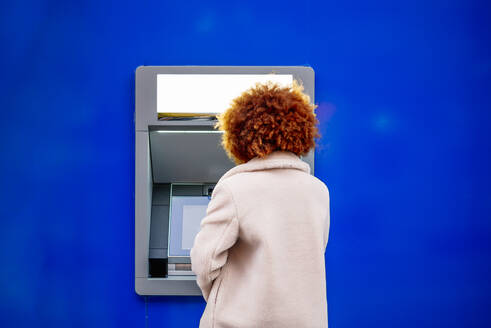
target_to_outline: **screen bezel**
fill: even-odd
[[[173,195],[172,190],[172,183],[171,185],[170,199],[169,206],[169,217],[168,240],[167,255],[169,258],[190,257],[190,250],[184,249],[182,247],[183,209],[184,205],[208,205],[210,201],[210,196],[186,195]]]

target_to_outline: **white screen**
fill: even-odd
[[[251,87],[257,82],[263,83],[269,81],[275,82],[283,86],[291,85],[293,81],[293,76],[285,74],[280,75],[276,74],[157,74],[157,113],[221,113],[227,109],[231,104],[232,100]]]
[[[207,205],[184,205],[183,208],[183,218],[181,248],[186,250],[190,250],[192,248],[196,234],[200,231],[200,223],[202,219],[206,216]]]

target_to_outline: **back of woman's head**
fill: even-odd
[[[237,164],[244,163],[255,157],[263,157],[277,150],[289,151],[299,155],[306,155],[315,145],[315,139],[320,137],[317,127],[318,121],[314,112],[317,105],[311,104],[309,96],[303,93],[303,87],[295,81],[291,86],[283,86],[270,82],[263,84],[257,83],[252,87],[233,100],[231,106],[224,112],[217,116],[218,122],[215,127],[224,131],[222,145],[228,155]]]

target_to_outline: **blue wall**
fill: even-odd
[[[1,113],[0,126],[0,327],[196,327],[205,303],[198,297],[143,298],[136,295],[133,288],[134,71],[138,65],[310,65],[316,70],[316,100],[323,139],[316,152],[316,174],[330,187],[332,200],[331,235],[326,257],[330,327],[491,327],[491,293],[490,134],[491,84],[490,9],[486,1],[312,1],[308,2],[262,1],[136,1],[132,3],[101,1],[3,1],[0,10]]]

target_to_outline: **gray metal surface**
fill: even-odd
[[[171,276],[168,278],[135,278],[135,290],[140,295],[183,295],[198,296],[202,294],[197,284],[194,276]]]
[[[148,278],[148,263],[149,241],[150,222],[152,195],[152,189],[153,183],[151,175],[150,156],[149,141],[148,132],[143,132],[137,131],[135,134],[135,192],[134,196],[135,200],[135,278]]]
[[[167,240],[169,224],[169,208],[170,188],[170,184],[154,184],[153,187],[152,208],[151,217],[150,236],[149,249],[149,258],[155,259],[158,258],[166,258],[167,254],[168,240]]]
[[[303,83],[305,93],[309,95],[312,102],[314,102],[314,72],[310,67],[266,66],[257,67],[249,66],[236,67],[228,66],[139,66],[136,71],[135,121],[135,291],[140,295],[201,295],[194,276],[170,276],[166,278],[149,278],[149,258],[161,258],[166,255],[168,220],[168,213],[169,199],[166,189],[169,183],[199,183],[195,186],[183,186],[175,190],[176,194],[202,193],[206,188],[199,184],[206,183],[215,184],[225,172],[234,166],[221,147],[220,142],[221,134],[211,132],[216,122],[203,119],[158,121],[156,105],[157,98],[156,75],[161,74],[265,74],[273,72],[280,74],[292,74],[295,79]],[[314,149],[303,160],[311,166],[311,174],[314,174]],[[176,132],[176,130],[191,131],[191,133]],[[157,132],[158,130],[173,131],[175,132]]]
[[[212,130],[196,130],[191,127],[186,127],[182,132],[162,129],[157,131],[150,131],[151,157],[153,169],[153,175],[154,183],[181,182],[217,182],[223,173],[234,167],[234,163],[228,158],[222,146],[220,145],[222,134]]]
[[[152,205],[151,227],[150,234],[150,240],[149,244],[150,252],[149,258],[165,258],[167,254],[167,246],[168,242],[167,239],[169,223],[169,206],[156,205]]]

